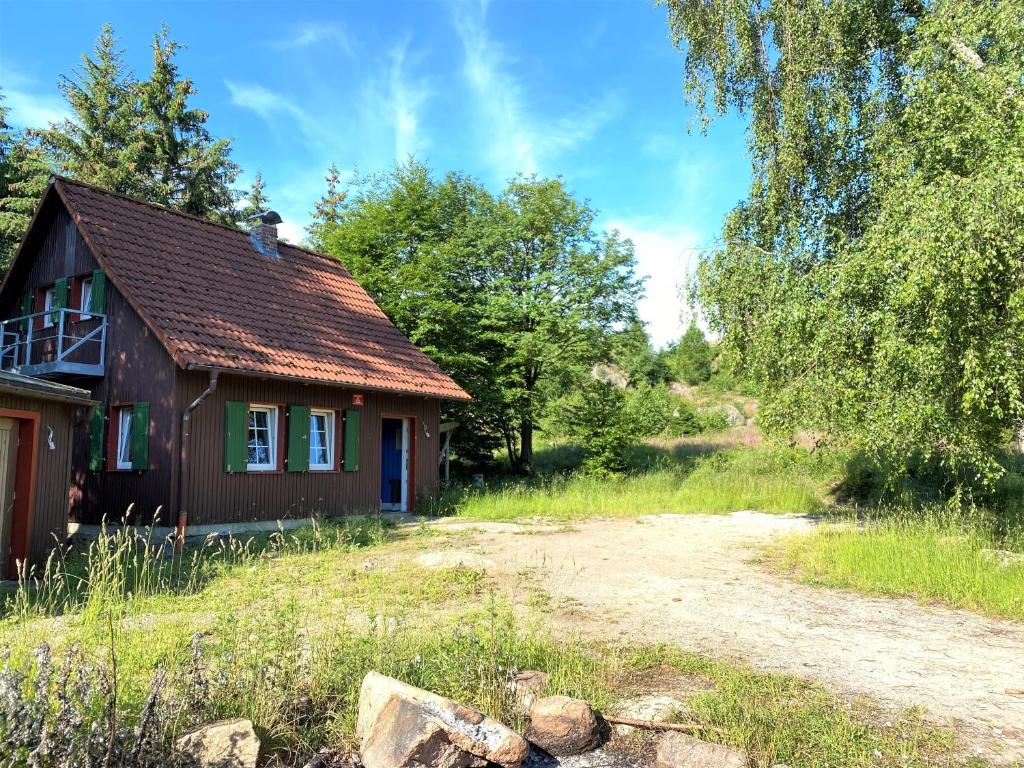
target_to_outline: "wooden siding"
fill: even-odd
[[[43,563],[51,550],[66,539],[68,515],[68,493],[73,436],[76,430],[82,428],[86,419],[87,407],[5,393],[0,393],[0,409],[37,412],[40,417],[38,442],[36,448],[37,459],[36,478],[29,530],[29,558],[35,564]],[[48,447],[51,429],[53,448]]]
[[[227,474],[224,468],[224,431],[226,402],[237,401],[285,406],[291,404],[338,410],[350,409],[353,390],[231,375],[221,375],[216,392],[200,405],[192,416],[192,441],[189,469],[189,488],[184,492],[189,525],[223,522],[242,522],[378,511],[380,499],[380,439],[381,419],[384,415],[415,418],[415,497],[424,497],[437,491],[439,403],[437,399],[366,392],[361,412],[360,458],[358,471],[245,473]],[[179,377],[178,406],[180,412],[208,386],[208,374],[199,372],[182,372]],[[285,442],[279,438],[280,451]]]
[[[145,401],[151,405],[151,419],[149,453],[150,469],[146,471],[88,471],[89,435],[87,430],[76,431],[72,460],[71,490],[69,498],[72,519],[86,523],[99,523],[103,517],[119,521],[133,504],[132,523],[151,523],[158,507],[169,505],[168,491],[177,481],[177,452],[179,420],[174,401],[175,364],[160,342],[112,284],[107,283],[108,328],[105,376],[101,378],[58,376],[53,378],[90,390],[92,397],[104,404],[105,417],[111,404]],[[38,227],[47,227],[27,275],[10,297],[53,284],[60,277],[86,276],[99,266],[70,216],[62,206],[56,206],[49,216],[37,222]],[[173,525],[175,514],[161,512],[161,522]],[[7,317],[18,314],[19,306],[6,307]],[[33,256],[26,253],[22,257],[32,260]]]
[[[190,524],[250,521],[374,511],[380,507],[380,420],[383,415],[415,418],[413,446],[416,498],[437,491],[439,402],[436,398],[383,394],[363,390],[359,469],[355,472],[261,473],[226,474],[223,459],[224,410],[227,400],[281,404],[297,404],[340,410],[350,408],[352,391],[344,388],[223,374],[216,392],[193,415],[189,486],[184,498]],[[89,472],[89,430],[83,427],[75,431],[71,457],[70,493],[66,479],[62,492],[65,516],[70,502],[71,520],[97,524],[103,517],[118,522],[133,505],[131,523],[150,524],[159,508],[161,525],[177,524],[181,413],[208,385],[208,373],[180,370],[157,338],[108,281],[106,375],[101,378],[54,377],[89,390],[108,416],[110,405],[150,402],[149,470]],[[48,286],[61,276],[87,275],[98,265],[63,206],[55,205],[36,221],[42,235],[29,242],[36,254],[23,253],[2,306],[5,318],[20,314],[20,297],[25,290]]]

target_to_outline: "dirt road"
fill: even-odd
[[[743,659],[757,668],[809,677],[842,695],[868,694],[883,705],[898,707],[923,705],[937,723],[956,727],[971,751],[1003,766],[1024,760],[1024,697],[1006,694],[1006,689],[1024,689],[1024,624],[987,619],[973,613],[921,605],[905,599],[874,598],[836,590],[807,587],[777,575],[752,561],[758,546],[774,537],[809,528],[814,522],[803,517],[737,513],[730,516],[668,515],[626,520],[602,520],[578,523],[572,531],[502,523],[439,522],[446,527],[473,531],[456,546],[492,562],[494,572],[514,574],[530,568],[538,584],[552,596],[578,605],[582,610],[571,620],[585,633],[615,639],[675,643],[685,648]]]

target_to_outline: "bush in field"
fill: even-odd
[[[691,402],[685,399],[674,395],[664,386],[641,386],[627,393],[625,399],[625,417],[629,424],[631,432],[640,437],[656,437],[673,438],[696,434],[703,430],[702,416]]]
[[[566,436],[580,441],[587,452],[583,467],[589,473],[603,475],[619,472],[625,468],[624,450],[640,435],[626,411],[627,396],[623,390],[602,381],[588,378],[574,391],[556,403],[553,409],[552,425]]]

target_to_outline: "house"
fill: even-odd
[[[43,560],[56,543],[63,540],[68,522],[67,492],[69,487],[73,436],[76,425],[87,423],[94,403],[87,390],[0,370],[0,580],[17,578],[20,563]]]
[[[132,506],[131,522],[211,526],[390,509],[412,511],[416,498],[432,493],[438,484],[439,416],[442,400],[466,400],[470,397],[397,329],[339,261],[277,240],[277,214],[266,214],[250,233],[55,176],[39,205],[19,251],[0,288],[0,369],[80,387],[101,404],[94,417],[75,432],[68,503],[72,520],[86,524],[121,519]]]

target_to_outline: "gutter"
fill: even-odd
[[[179,511],[176,535],[176,547],[179,552],[183,548],[187,526],[187,511],[183,505],[185,491],[188,487],[188,477],[191,441],[191,415],[208,397],[216,391],[219,374],[219,370],[210,370],[209,375],[209,383],[206,389],[190,404],[186,407],[182,414],[180,441],[180,459],[178,497],[179,501]]]

